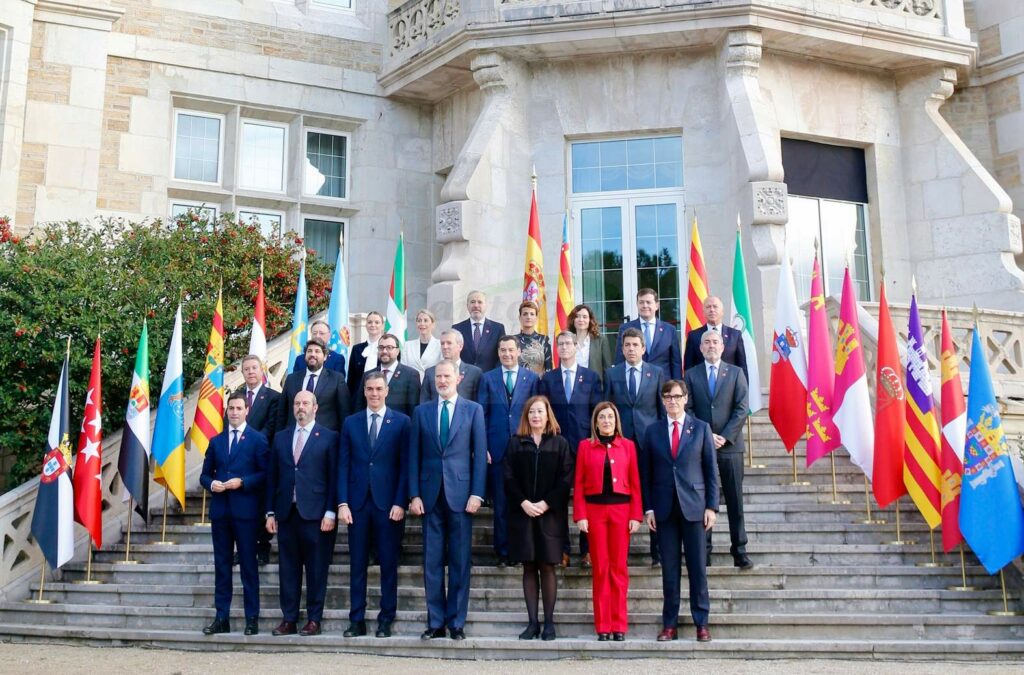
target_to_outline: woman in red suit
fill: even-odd
[[[639,529],[642,516],[642,506],[637,454],[633,442],[622,437],[621,424],[618,410],[612,403],[605,401],[597,405],[592,414],[591,437],[580,442],[577,452],[573,516],[581,532],[588,533],[593,569],[593,596],[595,627],[599,641],[624,641],[627,629],[627,597],[629,580],[627,563],[630,535]]]

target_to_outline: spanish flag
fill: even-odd
[[[703,307],[704,302],[708,296],[708,284],[701,243],[698,230],[696,214],[694,216],[691,234],[691,241],[688,276],[687,304],[684,329],[684,338],[690,331],[702,327],[706,322]]]
[[[531,301],[538,305],[538,314],[536,332],[544,335],[548,335],[545,283],[543,269],[543,259],[539,221],[536,196],[536,188],[534,187],[532,194],[525,262],[523,296],[524,301]]]
[[[224,336],[222,298],[219,293],[214,315],[206,355],[205,367],[194,419],[189,436],[193,448],[198,449],[204,456],[211,440],[223,431],[224,415]]]

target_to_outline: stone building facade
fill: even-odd
[[[37,222],[99,215],[165,218],[187,207],[235,213],[275,231],[297,231],[328,257],[343,239],[354,311],[383,309],[395,240],[406,233],[410,308],[428,305],[441,316],[464,317],[464,295],[475,287],[491,291],[497,316],[512,326],[520,289],[532,174],[535,170],[550,293],[554,295],[562,220],[569,217],[577,299],[593,304],[608,329],[633,314],[636,288],[657,285],[668,320],[680,317],[691,221],[698,220],[712,290],[728,297],[737,219],[743,238],[758,329],[770,326],[780,261],[789,254],[804,284],[816,240],[822,249],[831,291],[837,292],[844,264],[852,263],[863,300],[874,300],[883,272],[891,300],[907,301],[913,275],[923,302],[1024,310],[1020,217],[1024,210],[1024,4],[1014,0],[416,0],[389,7],[383,0],[0,0],[0,209],[23,231]]]

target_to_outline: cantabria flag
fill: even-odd
[[[741,333],[747,361],[749,414],[753,414],[763,408],[761,385],[758,363],[758,354],[752,331],[752,318],[747,280],[741,242],[741,232],[737,229],[732,287],[732,295],[730,325]]]
[[[406,313],[407,308],[406,301],[405,269],[404,254],[404,232],[400,237],[396,251],[389,295],[387,305],[385,325],[385,332],[395,335],[403,345],[406,339],[407,324]]]

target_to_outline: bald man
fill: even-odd
[[[748,378],[746,358],[741,331],[723,324],[724,310],[722,300],[715,296],[708,296],[703,305],[706,321],[705,325],[691,332],[687,335],[683,361],[683,372],[704,362],[704,357],[701,350],[701,337],[708,331],[715,331],[722,337],[723,349],[721,356],[722,361],[737,366],[742,370],[744,377]]]

